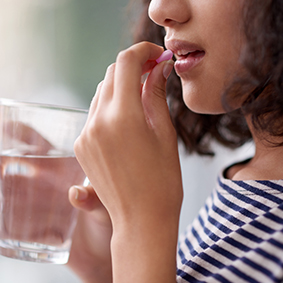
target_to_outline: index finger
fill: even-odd
[[[157,45],[152,43],[147,42],[143,42],[132,46],[126,50],[119,53],[117,58],[114,82],[115,97],[116,96],[119,98],[127,96],[127,99],[121,99],[124,101],[131,103],[133,99],[140,99],[140,93],[141,77],[145,71],[148,71],[148,66],[152,65],[152,61],[154,61],[161,55],[164,50],[163,47]],[[136,95],[133,94],[136,93]]]

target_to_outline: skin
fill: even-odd
[[[104,80],[99,86],[90,107],[89,117],[83,130],[75,145],[75,152],[80,163],[89,178],[93,188],[71,188],[69,194],[70,202],[82,211],[75,235],[69,265],[81,278],[84,282],[109,283],[133,282],[137,283],[154,282],[171,283],[175,282],[178,224],[183,192],[176,134],[171,122],[165,97],[166,79],[163,75],[163,70],[169,64],[165,61],[157,65],[153,62],[162,54],[162,48],[149,43],[140,43],[129,48],[118,55],[116,63],[108,68]],[[205,51],[205,58],[189,72],[180,74],[182,82],[184,100],[187,106],[196,112],[214,114],[224,112],[221,103],[221,92],[231,76],[240,69],[238,59],[242,41],[238,26],[240,18],[241,1],[217,0],[213,1],[199,0],[152,0],[149,9],[149,16],[158,24],[165,27],[167,45],[171,40],[178,39],[198,43]],[[252,161],[244,165],[232,167],[227,177],[233,179],[282,179],[282,147],[270,148],[263,138],[270,138],[264,133],[259,134],[253,129],[250,119],[246,117],[255,141],[256,153]],[[150,74],[146,83],[141,87],[141,76],[148,71]]]
[[[92,186],[86,187],[72,187],[69,191],[69,198],[72,205],[80,210],[77,225],[73,237],[72,247],[69,260],[68,265],[82,280],[84,282],[91,282],[95,283],[102,282],[112,282],[112,271],[110,249],[110,241],[112,234],[112,225],[107,211],[98,198]]]
[[[226,84],[240,67],[238,63],[239,54],[242,43],[242,38],[240,25],[242,1],[235,1],[235,2],[220,0],[211,1],[197,0],[185,1],[181,0],[173,1],[151,1],[149,9],[149,15],[152,20],[159,25],[165,27],[166,32],[165,41],[165,46],[170,47],[172,42],[179,40],[195,44],[201,49],[205,51],[204,59],[194,68],[187,72],[179,74],[182,83],[183,93],[183,98],[186,104],[192,111],[207,114],[214,114],[223,113],[223,109],[220,98],[221,93]]]
[[[111,242],[112,269],[114,282],[151,282],[155,271],[154,265],[157,261],[162,266],[168,266],[158,276],[162,282],[171,282],[175,279],[176,251],[179,216],[182,199],[182,184],[178,153],[176,134],[171,122],[165,97],[165,84],[166,80],[163,75],[163,68],[166,63],[157,65],[152,71],[141,93],[140,77],[149,70],[150,61],[155,61],[161,54],[163,49],[155,45],[147,43],[140,43],[119,54],[116,64],[109,67],[104,81],[91,105],[89,117],[80,137],[76,142],[75,147],[76,155],[101,201],[108,211],[112,223],[113,231]],[[139,260],[129,261],[135,254],[139,254]],[[159,174],[151,174],[158,169]],[[126,147],[124,138],[128,141]],[[87,154],[91,158],[84,158]],[[136,270],[128,273],[127,270]]]

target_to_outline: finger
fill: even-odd
[[[104,82],[102,80],[97,86],[96,90],[91,102],[89,110],[89,114],[90,116],[93,115],[93,114],[96,110],[98,103],[101,90]]]
[[[72,186],[69,190],[68,194],[70,203],[76,208],[82,210],[87,211],[91,211],[95,209],[99,206],[101,206],[100,200],[98,198],[92,186],[86,186],[88,187],[80,186]]]
[[[113,87],[113,81],[115,69],[115,64],[112,64],[107,68],[104,80],[98,84],[96,92],[91,103],[89,113],[89,117],[92,117],[97,109],[98,105],[99,105],[100,97],[103,96],[103,100],[107,98],[108,99],[112,97]],[[100,94],[103,93],[103,95]]]
[[[100,97],[98,105],[102,100],[102,103],[106,101],[108,101],[112,99],[114,86],[114,80],[115,68],[116,64],[114,63],[107,68],[107,69],[103,83],[100,93]]]
[[[115,95],[120,102],[124,102],[128,106],[133,106],[133,103],[139,99],[141,77],[148,68],[153,66],[156,62],[155,63],[151,62],[155,60],[163,53],[163,48],[154,44],[148,42],[145,42],[134,45],[121,53],[120,52],[117,58],[116,66],[114,87],[115,91]]]
[[[166,96],[166,83],[167,79],[173,68],[174,64],[173,60],[169,60],[158,64],[152,71],[149,75],[144,85],[142,92],[142,103],[145,115],[151,127],[158,130],[164,127],[164,125],[171,125],[171,120],[168,107]]]
[[[156,60],[150,60],[146,62],[142,67],[142,75],[143,75],[151,71],[157,64]]]
[[[96,91],[94,95],[90,104],[89,110],[87,118],[87,120],[82,131],[83,132],[90,122],[91,119],[94,115],[95,111],[96,111],[99,99],[101,90],[103,85],[103,81],[101,81],[97,86]]]

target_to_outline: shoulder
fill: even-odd
[[[283,179],[283,172],[282,170],[283,166],[283,162],[281,167],[277,162],[262,161],[251,159],[250,160],[231,166],[225,170],[225,178],[230,179],[235,181],[250,180],[279,180]]]

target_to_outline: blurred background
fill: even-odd
[[[118,51],[130,46],[131,40],[129,33],[131,24],[127,12],[127,0],[4,0],[0,0],[1,7],[0,14],[0,97],[11,98],[26,101],[41,102],[83,108],[88,108],[98,83],[103,79],[105,71],[108,65],[115,61]],[[253,151],[253,146],[249,144],[236,151],[231,151],[215,146],[217,156],[212,159],[207,157],[189,156],[185,155],[184,150],[180,144],[180,154],[185,194],[180,223],[180,232],[184,231],[186,225],[190,223],[213,188],[219,170],[230,163],[250,156]],[[48,264],[30,263],[11,259],[0,256],[0,283],[77,283],[81,281],[65,266]]]
[[[118,51],[128,46],[130,41],[128,30],[128,20],[126,8],[128,0],[105,0],[101,1],[93,0],[0,0],[1,5],[0,16],[0,87],[1,97],[16,98],[16,99],[67,105],[79,107],[88,107],[97,85],[103,78],[107,66],[115,60]]]

